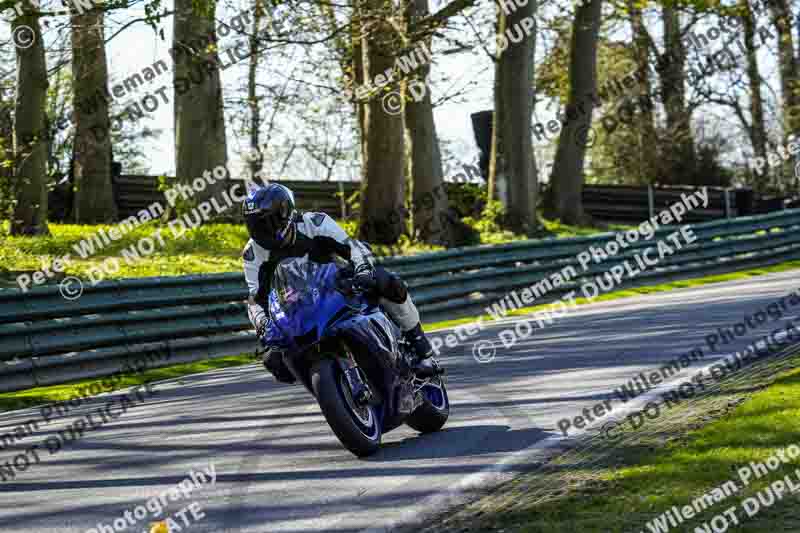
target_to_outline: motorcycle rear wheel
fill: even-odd
[[[423,386],[422,390],[420,391],[423,395],[423,403],[418,407],[406,418],[405,423],[413,429],[421,433],[429,433],[439,431],[445,424],[449,418],[450,410],[450,404],[445,382],[440,377],[436,380]],[[430,386],[430,390],[425,389]]]
[[[334,360],[327,359],[320,362],[312,370],[312,385],[318,402],[327,422],[341,443],[350,451],[357,456],[364,457],[374,454],[380,448],[382,433],[375,407],[371,406],[358,406],[352,399],[349,386],[344,374]]]

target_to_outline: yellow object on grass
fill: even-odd
[[[165,521],[162,521],[151,524],[150,533],[169,533],[169,529]]]

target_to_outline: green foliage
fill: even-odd
[[[505,208],[501,202],[496,200],[492,200],[485,205],[481,213],[480,218],[476,219],[469,217],[465,218],[464,221],[478,230],[481,234],[490,233],[497,233],[502,231],[502,223],[506,213]]]
[[[357,238],[359,225],[359,220],[351,219],[353,220],[341,220],[337,222],[345,231],[351,238]]]
[[[535,84],[538,93],[551,98],[556,98],[563,103],[567,101],[569,81],[568,73],[570,46],[570,36],[571,18],[567,16],[555,17],[551,24],[556,31],[556,40],[537,68],[535,76]]]
[[[570,47],[572,18],[565,16],[556,18],[553,23],[558,30],[557,39],[552,48],[536,69],[536,85],[538,93],[551,98],[556,98],[561,105],[566,105],[569,93]],[[628,42],[616,42],[600,36],[598,42],[597,75],[597,86],[599,90],[614,80],[620,80],[635,69],[635,64],[631,47]],[[614,100],[619,97],[611,96],[608,100]]]
[[[151,0],[144,4],[145,17],[144,22],[154,29],[153,30],[164,42],[165,38],[163,28],[159,28],[159,24],[164,16],[166,16],[167,11],[165,8],[163,12],[160,11],[162,0]],[[125,4],[119,7],[126,7]]]
[[[695,139],[695,162],[690,161],[673,153],[658,153],[658,148],[644,146],[640,130],[643,118],[642,114],[636,114],[631,121],[617,123],[616,127],[610,131],[596,126],[597,138],[591,152],[591,159],[585,183],[644,185],[650,184],[669,185],[689,185],[730,186],[734,173],[720,163],[723,155],[728,148],[729,141],[720,135]],[[674,138],[665,128],[657,127],[654,130],[659,148],[669,146],[668,140]]]
[[[333,194],[338,199],[344,199],[345,204],[347,208],[348,213],[357,212],[360,208],[360,190],[357,189],[348,196],[344,191],[338,191]]]
[[[15,89],[13,76],[0,77],[0,219],[9,219],[14,203],[14,188],[12,178],[12,174],[14,162],[13,149],[13,101]],[[13,64],[13,54],[9,49],[0,47],[0,64]]]
[[[472,217],[480,216],[485,207],[487,199],[487,186],[474,183],[451,183],[446,185],[445,189],[447,193],[449,207],[453,208],[463,217],[469,216]]]
[[[516,234],[503,228],[506,215],[505,207],[498,200],[494,200],[484,205],[480,217],[464,217],[462,221],[473,228],[478,232],[480,243],[487,244],[498,244],[522,239],[526,236]]]
[[[13,165],[13,153],[11,147],[11,141],[10,137],[0,136],[0,218],[5,218],[10,219],[10,215],[14,204],[14,190],[12,177]]]
[[[165,206],[166,211],[165,216],[169,217],[176,214],[181,215],[190,212],[192,208],[196,205],[195,201],[192,197],[186,198],[181,195],[174,199],[173,204]],[[175,178],[170,179],[164,175],[159,175],[157,178],[157,187],[159,191],[163,192],[175,186],[178,182]]]
[[[641,123],[641,116],[637,114],[630,124],[619,122],[614,129],[610,131],[600,127],[595,128],[597,135],[596,141],[591,151],[591,158],[586,183],[645,185],[656,181],[655,173],[653,165],[653,154],[644,149],[636,126]]]
[[[70,69],[59,69],[49,81],[46,99],[46,136],[49,140],[48,151],[47,174],[50,179],[50,186],[68,174],[72,150],[75,129],[72,123],[73,99],[73,81]]]

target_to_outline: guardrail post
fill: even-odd
[[[649,218],[651,218],[655,215],[654,196],[654,191],[652,185],[648,183],[648,198],[649,214]]]
[[[724,189],[725,209],[726,218],[729,219],[731,218],[731,209],[730,194],[730,190],[731,189],[728,188]]]

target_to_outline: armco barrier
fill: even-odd
[[[657,187],[614,185],[584,185],[582,196],[585,211],[598,219],[605,220],[634,222],[648,218],[652,210],[657,212],[680,200],[682,194],[693,194],[699,187],[683,186]],[[718,219],[767,212],[774,209],[782,209],[784,205],[773,202],[763,207],[750,189],[727,189],[718,187],[706,187],[709,202],[708,206],[695,209],[685,215],[685,222],[701,222]],[[360,182],[348,182],[289,180],[280,182],[294,190],[299,209],[307,211],[324,211],[338,218],[343,217],[341,192],[347,199],[359,190]],[[159,180],[156,176],[138,175],[117,175],[112,179],[119,220],[135,215],[155,202],[164,202],[164,194],[159,189]],[[71,193],[63,187],[58,187],[51,194],[49,204],[53,204],[53,216],[65,215],[66,211],[56,208],[60,204],[69,203],[67,196]],[[458,197],[463,185],[457,182],[447,182],[447,195],[454,199]],[[357,214],[357,203],[345,208],[347,217]],[[177,182],[171,176],[166,182],[171,186]]]
[[[338,218],[341,214],[341,200],[337,194],[341,191],[348,197],[358,190],[359,182],[307,181],[278,181],[274,183],[282,183],[293,189],[298,202],[298,209],[309,211],[317,210],[333,214]],[[146,208],[154,202],[165,202],[163,192],[159,191],[158,179],[154,176],[136,175],[122,175],[114,178],[115,192],[115,199],[118,209],[118,217],[122,219],[135,215],[142,209]],[[167,183],[171,186],[177,182],[174,178],[168,178]]]
[[[245,312],[246,287],[241,272],[220,274],[108,281],[86,287],[82,296],[74,301],[64,300],[56,286],[37,288],[25,293],[17,289],[0,289],[0,391],[9,391],[89,377],[104,376],[118,371],[144,354],[155,352],[166,355],[152,366],[160,366],[252,351],[258,346]],[[381,263],[404,276],[426,321],[451,318],[458,313],[479,313],[513,289],[527,287],[576,262],[576,256],[590,246],[601,246],[615,237],[611,232],[587,237],[514,242],[505,245],[468,247],[408,257],[387,258]],[[764,215],[688,225],[698,240],[630,280],[624,279],[620,289],[774,264],[800,258],[800,210],[790,210]],[[534,304],[549,302],[580,286],[583,280],[605,272],[612,266],[641,252],[678,228],[664,226],[650,240],[641,240],[600,264],[594,264],[586,271],[577,266],[580,277],[551,290]]]

